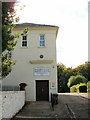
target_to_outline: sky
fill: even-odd
[[[88,61],[88,4],[89,0],[18,0],[20,5],[24,5],[26,6],[22,9],[24,10],[19,11],[19,9],[17,13],[20,18],[20,23],[28,22],[32,23],[41,24],[54,25],[59,26],[59,29],[57,38],[56,42],[57,46],[57,63],[62,63],[67,67],[71,67],[75,68],[77,66],[85,63],[85,61]]]

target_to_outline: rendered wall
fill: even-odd
[[[2,91],[4,92],[0,92],[0,119],[1,120],[1,118],[11,118],[24,106],[25,102],[25,92],[23,91]]]
[[[16,60],[16,64],[17,65],[13,66],[12,72],[4,79],[2,84],[7,86],[19,86],[20,83],[25,83],[27,84],[26,91],[26,101],[36,101],[36,80],[49,80],[49,99],[50,97],[51,92],[56,93],[57,93],[57,70],[56,55],[56,29],[44,30],[38,30],[40,29],[34,30],[30,29],[28,33],[27,39],[28,43],[28,47],[21,47],[21,39],[20,37],[17,41],[17,44],[14,49],[12,57]],[[39,68],[37,67],[42,68],[49,68],[50,70],[50,75],[48,76],[35,76],[33,70],[34,72],[34,68]],[[45,34],[45,47],[40,47],[39,44],[39,40],[40,34]],[[36,64],[32,64],[29,62],[34,60],[35,60],[39,61],[42,60],[42,63],[45,60],[52,60],[52,63]],[[21,32],[22,34],[23,29],[17,29],[17,30],[13,32],[16,33]],[[54,82],[56,85],[56,87],[55,88],[51,88],[51,82]],[[44,58],[42,59],[41,60],[40,55],[44,55]]]

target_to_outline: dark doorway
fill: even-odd
[[[79,88],[79,92],[85,92],[86,94],[87,90],[87,86],[80,86]]]
[[[49,81],[47,80],[36,80],[36,101],[49,101]]]

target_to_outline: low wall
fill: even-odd
[[[2,116],[2,95],[0,91],[0,120],[1,120]]]
[[[23,91],[2,91],[4,92],[0,92],[0,119],[1,120],[1,118],[11,118],[24,106],[25,102],[25,92]]]

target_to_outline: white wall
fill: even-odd
[[[0,103],[0,120],[1,120],[1,118],[11,118],[24,106],[25,100],[25,92],[23,91],[2,91],[4,92],[0,92],[0,101],[1,99]]]
[[[0,91],[0,120],[1,120],[2,116],[2,93]]]
[[[9,75],[2,80],[2,86],[19,86],[20,83],[25,83],[27,84],[26,91],[26,101],[36,101],[36,91],[35,86],[36,80],[49,80],[49,83],[54,82],[52,83],[56,83],[56,88],[52,89],[51,87],[50,89],[50,83],[49,86],[49,95],[54,92],[55,93],[57,93],[57,72],[56,55],[56,33],[57,29],[55,28],[56,29],[49,27],[51,28],[42,28],[42,31],[41,28],[37,28],[35,29],[29,28],[27,39],[28,43],[28,47],[21,47],[21,40],[23,39],[19,38],[17,41],[17,45],[16,45],[14,50],[12,54],[12,58],[17,61],[16,62],[15,66],[13,66],[12,70]],[[40,76],[35,76],[34,73],[34,68],[49,68],[50,70],[50,75]],[[45,34],[45,47],[40,47],[39,45],[40,39],[39,41],[40,34]],[[12,32],[14,33],[22,33],[23,29],[23,28],[19,29],[15,29],[17,30]],[[33,64],[29,61],[33,61],[35,60],[42,62],[40,63]],[[46,60],[47,61],[51,60],[52,61],[51,63],[47,63],[43,62]],[[40,55],[44,55],[44,58],[42,59],[41,60]],[[54,65],[54,69],[53,67]]]

